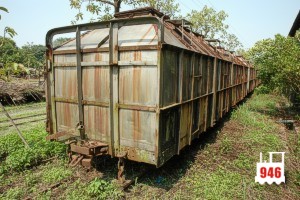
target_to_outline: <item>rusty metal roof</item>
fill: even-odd
[[[143,16],[155,16],[162,19],[164,26],[164,43],[184,49],[186,49],[217,58],[240,65],[248,65],[246,59],[239,58],[222,48],[215,47],[210,44],[211,40],[205,40],[204,37],[188,29],[186,25],[190,25],[190,22],[184,20],[170,20],[162,13],[150,7],[122,12],[115,14],[115,18],[127,18]],[[124,47],[125,46],[135,46],[158,45],[158,29],[157,25],[151,24],[141,24],[143,25],[123,26],[119,29],[118,40],[118,46]],[[89,49],[105,47],[109,47],[108,39],[109,37],[109,28],[105,28],[101,29],[97,29],[86,33],[82,35],[81,44],[81,49]],[[75,40],[71,40],[55,50],[55,51],[68,50],[76,50],[76,44]]]
[[[160,18],[164,16],[164,18],[168,19],[170,18],[163,13],[157,10],[152,7],[143,7],[145,8],[140,8],[132,10],[127,11],[119,12],[114,15],[115,18],[129,18],[141,16],[150,16],[148,15],[156,16]]]

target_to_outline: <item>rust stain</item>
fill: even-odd
[[[141,138],[141,128],[140,115],[139,111],[132,111],[133,121],[133,138],[134,142],[136,145],[137,146],[139,141]]]
[[[138,102],[140,97],[141,88],[140,83],[141,85],[141,71],[140,67],[134,67],[133,70],[133,78],[132,82],[133,88],[133,102]]]
[[[92,83],[94,86],[94,95],[96,100],[100,99],[101,95],[101,90],[103,86],[102,84],[101,86],[101,82],[100,78],[102,77],[101,74],[101,70],[102,72],[101,68],[97,67],[95,67],[94,70],[94,79]]]
[[[140,38],[138,43],[142,42],[144,39],[149,33],[153,27],[154,26],[150,26],[149,28],[141,38]]]
[[[134,53],[134,61],[141,61],[142,59],[142,55],[141,51],[134,51],[133,55]]]
[[[95,54],[95,61],[102,61],[102,54],[98,52],[98,53]]]

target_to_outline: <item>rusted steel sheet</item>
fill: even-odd
[[[108,103],[109,101],[109,66],[105,66],[95,67],[89,66],[83,68],[82,77],[83,83],[82,87],[83,93],[83,100],[92,101],[103,102]]]
[[[90,105],[85,105],[84,108],[84,117],[85,115],[84,121],[85,127],[85,131],[89,139],[94,140],[96,140],[109,143],[110,139],[110,119],[109,108],[107,107],[96,106]]]
[[[54,69],[55,73],[55,96],[59,98],[76,99],[77,99],[78,94],[77,91],[77,75],[76,68],[72,67],[57,67]]]
[[[98,29],[91,31],[88,32],[83,35],[81,39],[81,49],[88,49],[100,47],[101,46],[98,46],[100,43],[106,41],[109,34],[109,29],[107,28],[103,29]],[[71,50],[75,50],[76,48],[76,40],[71,40],[71,41],[56,49],[56,51],[62,51]]]
[[[126,46],[132,46],[151,45],[156,45],[158,42],[158,36],[157,32],[158,28],[157,25],[153,24],[146,24],[146,25],[126,26],[121,27],[119,30],[118,35],[119,35],[118,40],[118,45],[119,47]]]
[[[48,43],[48,73],[53,82],[49,78],[47,92],[49,129],[51,133],[68,131],[78,136],[79,108],[78,104],[82,104],[83,127],[87,140],[100,142],[108,145],[108,154],[115,156],[126,155],[127,159],[152,164],[158,167],[162,165],[175,154],[179,154],[180,150],[191,143],[192,139],[196,138],[210,127],[243,98],[259,83],[256,79],[256,72],[243,57],[237,57],[224,49],[213,46],[200,35],[193,32],[177,23],[154,17],[160,13],[149,9],[132,11],[134,18],[128,18],[129,13],[117,14],[121,18],[106,22],[66,27],[66,32],[80,30],[82,34],[79,41],[72,40],[53,51]],[[155,16],[151,17],[140,16],[147,12]],[[74,147],[74,151],[80,151],[85,152],[86,148],[82,149]],[[77,95],[82,89],[82,98]],[[54,29],[60,33],[65,29]],[[79,79],[83,83],[77,86]],[[55,30],[47,35],[53,35]]]
[[[122,104],[137,105],[156,106],[158,102],[156,98],[158,86],[157,75],[157,67],[155,66],[140,67],[138,66],[133,67],[133,66],[120,67],[119,76],[120,76],[119,83],[120,90],[119,91],[119,102]]]
[[[186,103],[181,106],[180,126],[179,135],[179,150],[181,150],[181,149],[189,144],[190,131],[191,125],[191,107],[191,103]]]
[[[155,131],[156,115],[154,112],[140,111],[120,109],[120,123],[119,121],[120,129],[120,146],[134,147],[148,151],[155,152]]]
[[[77,104],[76,104],[57,102],[56,105],[57,124],[57,131],[74,131],[74,133],[77,133],[77,129],[78,117],[78,108]]]

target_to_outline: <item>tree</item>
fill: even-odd
[[[92,15],[96,15],[96,19],[102,21],[111,19],[115,13],[120,12],[120,10],[122,3],[123,3],[134,8],[148,6],[153,7],[162,12],[163,12],[171,17],[174,17],[179,11],[179,4],[174,2],[176,1],[174,0],[88,0],[90,1],[82,0],[69,0],[70,2],[70,7],[73,9],[77,9],[78,11],[77,15],[75,17],[76,20],[71,23],[75,23],[80,20],[83,20],[83,16],[82,7],[86,6],[86,11],[92,14]],[[90,20],[94,22],[94,19]]]
[[[21,61],[20,63],[23,63],[26,67],[31,68],[38,68],[44,65],[45,63],[45,57],[46,47],[42,45],[35,45],[31,43],[27,43],[26,45],[22,46],[22,48],[18,51],[20,51]]]
[[[53,47],[56,47],[60,46],[66,42],[72,39],[73,38],[60,37],[56,39],[53,41]]]
[[[247,58],[252,61],[259,71],[259,76],[264,86],[271,90],[278,91],[287,96],[293,96],[300,93],[300,44],[295,38],[287,37],[277,34],[274,39],[267,39],[259,41],[247,52]]]
[[[7,33],[12,39],[15,35],[17,35],[16,31],[12,28],[10,27],[9,27],[5,27],[4,29],[4,33],[3,37],[4,39]],[[7,13],[9,12],[7,8],[3,7],[0,6],[0,11],[6,12]],[[4,40],[1,40],[0,44],[0,48],[3,44]],[[0,14],[0,19],[1,21],[2,17]]]
[[[139,5],[140,7],[144,7],[147,6],[152,7],[158,10],[171,17],[172,18],[176,17],[180,11],[179,6],[179,4],[174,1],[176,0],[140,0],[140,4]]]
[[[3,65],[14,62],[19,63],[21,62],[21,57],[19,49],[16,44],[12,39],[8,38],[0,37],[1,42],[2,40],[2,45],[0,49],[0,63],[3,63]]]
[[[230,50],[234,50],[238,47],[242,46],[238,39],[234,34],[230,34],[228,31],[229,26],[225,23],[225,21],[228,16],[228,14],[223,11],[224,10],[218,12],[213,9],[214,8],[209,8],[208,6],[204,6],[202,10],[200,11],[192,10],[192,12],[188,14],[186,18],[193,24],[192,27],[195,32],[199,33],[208,39],[219,39],[222,43],[222,44],[226,49]]]

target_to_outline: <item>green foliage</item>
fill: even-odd
[[[176,17],[179,12],[180,12],[179,5],[175,0],[140,0],[138,7],[146,7],[144,6],[152,7],[158,10],[171,17],[172,18]]]
[[[45,63],[45,57],[46,47],[43,45],[35,45],[31,43],[27,43],[26,45],[22,46],[21,50],[20,48],[21,59],[21,63],[25,65],[27,67],[35,68],[42,67]]]
[[[233,50],[237,48],[242,46],[238,39],[234,34],[230,34],[228,31],[229,26],[225,23],[225,21],[228,16],[228,14],[224,11],[223,10],[218,12],[212,8],[206,6],[205,5],[201,11],[194,10],[190,13],[186,17],[188,21],[192,22],[192,26],[194,31],[201,34],[202,35],[206,38],[211,39],[217,39],[219,38],[225,48],[229,50]]]
[[[70,168],[64,166],[60,166],[53,168],[54,167],[50,165],[50,167],[46,169],[43,173],[42,178],[43,182],[52,184],[53,183],[60,181],[72,175],[72,170],[71,172]]]
[[[5,27],[4,30],[4,38],[6,33],[7,34],[12,38],[16,35],[17,35],[17,33],[13,28],[9,27]]]
[[[74,25],[77,21],[83,20],[84,14],[82,11],[82,7],[85,7],[87,12],[93,15],[96,19],[93,18],[89,21],[102,21],[109,20],[113,18],[113,14],[119,12],[122,5],[125,4],[131,7],[136,8],[148,6],[153,7],[171,17],[175,17],[180,10],[179,5],[175,0],[109,0],[105,1],[99,0],[92,0],[87,2],[83,0],[70,0],[70,7],[73,9],[79,10],[75,17],[75,21],[71,21]]]
[[[11,188],[7,191],[6,192],[5,194],[0,194],[0,198],[6,200],[17,199],[21,199],[21,198],[23,195],[25,191],[23,190],[21,189],[23,188],[14,187],[16,188]]]
[[[258,42],[247,52],[247,57],[252,61],[259,71],[258,76],[262,82],[263,85],[269,89],[267,90],[278,91],[287,96],[294,94],[299,94],[300,90],[300,44],[295,38],[287,37],[277,34],[274,39],[265,39]]]
[[[215,172],[209,173],[204,173],[202,170],[198,173],[194,173],[192,179],[188,180],[188,185],[193,188],[193,192],[196,196],[201,197],[204,199],[237,199],[241,198],[243,194],[241,192],[243,186],[242,184],[242,178],[241,174],[233,172],[219,168]]]
[[[66,42],[70,40],[71,40],[71,38],[61,37],[58,38],[53,41],[53,46],[54,48],[60,46]]]
[[[78,178],[75,182],[69,185],[68,186],[64,195],[65,199],[70,200],[78,199],[83,200],[88,200],[90,199],[86,193],[86,184],[85,184],[79,179]],[[83,188],[83,190],[79,190],[79,188]]]
[[[9,80],[11,75],[19,76],[23,76],[29,74],[29,68],[37,68],[43,66],[45,62],[45,53],[46,49],[43,45],[25,44],[22,48],[18,48],[16,44],[13,40],[8,38],[0,37],[0,40],[2,45],[0,49],[0,62],[3,66],[0,70],[0,78],[7,81]]]
[[[1,62],[4,66],[8,63],[21,63],[21,55],[19,49],[16,44],[12,39],[8,38],[0,37],[0,40],[2,45],[0,49],[0,64]]]
[[[258,94],[268,94],[272,92],[272,90],[266,86],[264,85],[260,85],[259,87],[255,88],[255,93]]]
[[[11,37],[13,37],[18,34],[16,32],[13,28],[9,27],[5,27],[4,30],[4,39],[6,34],[7,34]],[[7,13],[9,12],[7,8],[3,7],[0,6],[0,11],[6,12]],[[2,42],[4,41],[0,41],[0,48],[3,44]],[[0,19],[1,21],[2,17],[0,14]]]
[[[226,138],[223,139],[220,146],[220,152],[223,153],[227,153],[231,151],[232,151],[232,145],[233,141],[226,137]]]
[[[112,199],[120,199],[122,195],[121,191],[117,187],[117,186],[104,180],[98,179],[100,178],[96,178],[88,185],[87,190],[87,194],[91,197],[99,200]]]
[[[79,179],[72,184],[68,186],[68,188],[65,194],[65,198],[70,200],[75,199],[84,199],[82,200],[89,199],[95,199],[99,200],[112,199],[122,199],[123,194],[122,193],[120,189],[117,185],[98,178],[95,178],[94,180],[87,184],[82,183]],[[82,188],[82,190],[78,190],[78,188]]]
[[[0,142],[0,159],[2,156],[3,161],[0,166],[0,174],[2,174],[14,170],[21,171],[32,166],[40,163],[41,161],[50,157],[57,156],[61,157],[65,156],[66,148],[63,143],[53,142],[48,141],[45,139],[47,134],[44,129],[44,127],[42,124],[29,131],[24,131],[24,136],[29,144],[30,148],[25,148],[20,138],[15,134],[9,134],[1,137]]]

